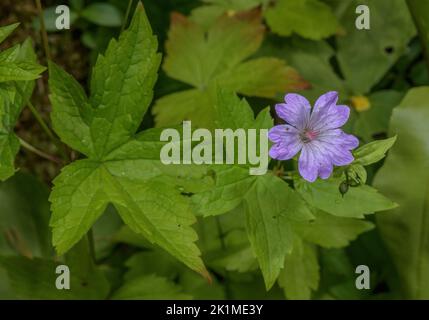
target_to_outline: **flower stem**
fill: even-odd
[[[416,0],[406,0],[407,5],[417,30],[422,47],[423,54],[425,61],[428,73],[429,73],[429,34],[427,29],[426,29],[424,20],[419,14],[419,9],[415,6]],[[418,0],[419,2],[422,0]]]
[[[51,161],[57,163],[61,163],[61,161],[57,158],[42,151],[36,148],[21,138],[19,138],[19,139],[21,146],[29,151],[34,153],[43,158]]]
[[[121,33],[125,30],[127,23],[129,19],[129,14],[130,16],[131,9],[133,2],[133,0],[129,0],[126,12],[123,23],[121,29]]]
[[[39,15],[41,30],[41,35],[45,53],[47,60],[51,60],[51,55],[49,46],[48,37],[46,29],[43,11],[41,3],[41,0],[35,0],[37,9]]]

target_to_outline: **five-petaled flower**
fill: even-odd
[[[340,129],[348,120],[350,111],[349,107],[342,105],[337,105],[338,97],[338,92],[329,92],[319,97],[312,109],[307,99],[297,94],[286,94],[285,103],[277,104],[275,108],[278,116],[288,123],[275,126],[269,131],[268,137],[274,144],[270,150],[270,156],[274,159],[287,160],[292,158],[301,150],[298,163],[298,168],[301,175],[307,181],[313,182],[319,177],[326,180],[332,174],[333,166],[342,166],[350,164],[354,160],[351,150],[359,145],[358,139],[352,135],[346,134]]]

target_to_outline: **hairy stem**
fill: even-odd
[[[22,147],[29,151],[34,153],[43,158],[56,163],[61,163],[61,161],[57,158],[42,151],[33,146],[32,145],[21,138],[19,138],[20,143]]]
[[[429,74],[429,35],[428,31],[425,26],[425,22],[421,15],[419,14],[419,10],[415,5],[416,1],[414,0],[406,0],[407,5],[417,30],[422,47],[423,53],[424,58],[428,72]],[[420,1],[422,0],[417,0]]]
[[[41,3],[41,0],[36,0],[36,5],[39,16],[41,29],[41,35],[45,53],[47,60],[51,60],[51,55],[48,41],[48,37],[46,29],[43,11]]]

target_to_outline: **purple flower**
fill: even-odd
[[[350,112],[349,107],[342,105],[337,105],[338,97],[338,92],[328,92],[318,98],[313,109],[307,99],[297,94],[286,94],[284,103],[275,105],[277,115],[289,124],[274,126],[269,132],[268,137],[274,144],[270,150],[270,155],[273,159],[286,160],[293,158],[300,151],[298,167],[301,175],[306,181],[314,182],[318,176],[323,179],[329,178],[333,170],[333,165],[342,166],[349,164],[354,160],[351,151],[359,145],[358,139],[352,135],[346,134],[339,128],[347,122]]]

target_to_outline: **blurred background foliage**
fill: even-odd
[[[339,90],[341,99],[353,109],[346,130],[366,142],[387,137],[392,111],[412,87],[429,85],[428,65],[424,58],[425,50],[415,28],[416,16],[411,16],[405,0],[143,0],[144,6],[165,58],[155,90],[154,104],[142,123],[142,128],[177,124],[184,119],[190,119],[202,126],[209,125],[212,87],[220,85],[246,96],[255,112],[282,99],[284,92],[299,92],[312,101],[323,92]],[[109,208],[93,228],[97,267],[90,260],[73,275],[81,286],[66,293],[48,287],[56,277],[42,260],[53,256],[48,225],[50,212],[47,200],[52,179],[58,174],[60,167],[23,149],[18,157],[19,174],[0,186],[0,292],[0,298],[82,298],[263,299],[284,299],[283,289],[277,285],[267,293],[244,229],[240,209],[234,214],[199,220],[196,226],[200,239],[198,244],[204,254],[203,258],[213,276],[213,283],[208,285],[205,280],[122,225],[113,208]],[[393,127],[405,136],[392,151],[395,156],[376,178],[376,184],[403,207],[390,217],[382,213],[376,228],[362,234],[346,248],[319,249],[320,269],[320,284],[312,297],[318,299],[388,299],[429,297],[428,177],[419,172],[427,163],[429,152],[427,141],[407,147],[410,142],[429,135],[422,123],[428,120],[429,88],[412,93],[401,105],[401,112],[395,113]],[[113,37],[117,37],[125,23],[128,0],[45,0],[43,4],[53,59],[87,88],[91,67]],[[0,46],[4,49],[29,37],[33,40],[40,62],[46,65],[39,32],[40,23],[33,0],[2,0],[0,4],[0,26],[20,21],[21,27]],[[55,154],[56,150],[28,111],[22,113],[17,129],[18,135],[48,153]],[[50,109],[46,74],[37,83],[32,100],[48,122]],[[62,4],[68,4],[72,12],[72,29],[67,31],[56,31],[54,7]],[[367,264],[371,271],[371,290],[355,290],[355,265]],[[367,3],[371,11],[371,30],[356,30],[356,6]],[[370,185],[383,162],[367,168]],[[409,214],[409,221],[388,221],[404,213]],[[406,262],[408,250],[413,251],[412,259]],[[72,262],[73,250],[64,258]],[[427,8],[422,7],[418,14],[427,14]],[[423,187],[423,192],[413,193],[413,189]],[[409,244],[398,245],[398,237]],[[407,1],[414,6],[420,5],[417,1]],[[219,61],[217,68],[213,68],[213,60]],[[403,194],[406,187],[411,194]],[[30,269],[28,259],[34,262]]]

